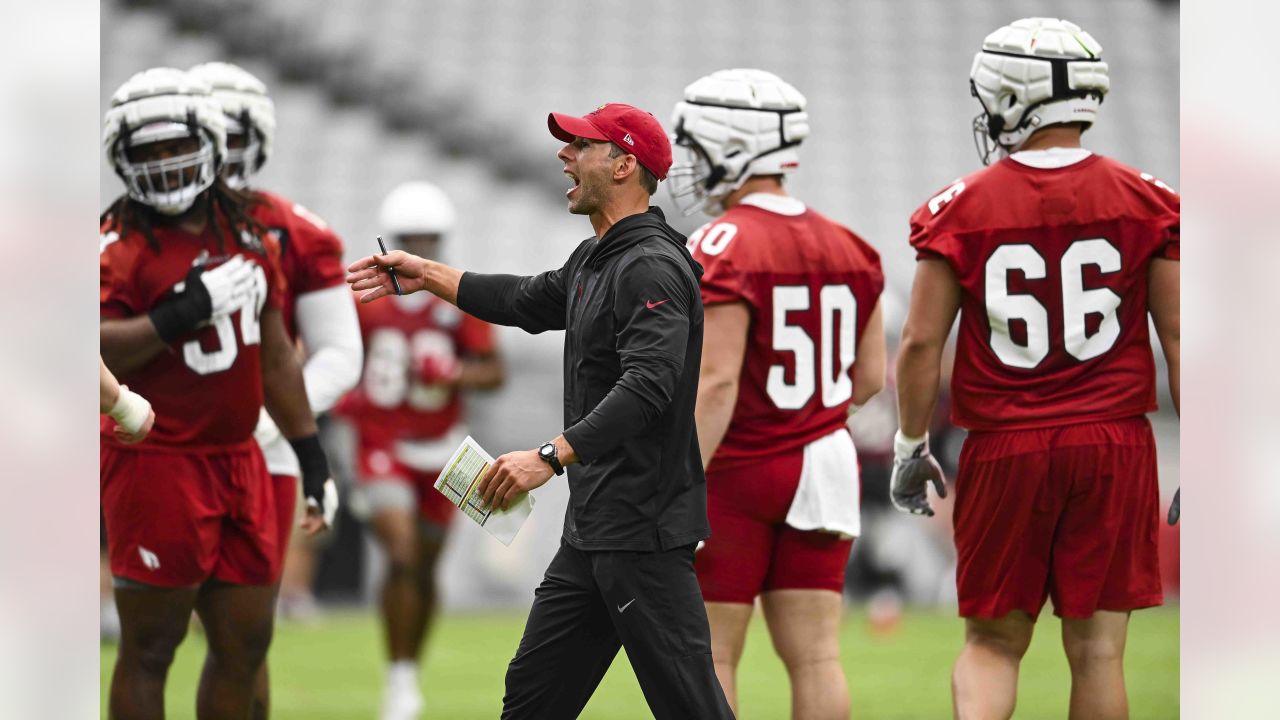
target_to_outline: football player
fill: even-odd
[[[1156,409],[1155,368],[1148,325],[1150,315],[1166,356],[1175,411],[1179,402],[1179,197],[1168,185],[1148,174],[1082,148],[1082,133],[1093,125],[1110,84],[1098,41],[1077,26],[1059,19],[1028,18],[988,34],[969,72],[972,91],[982,106],[974,125],[980,155],[988,167],[947,185],[911,217],[911,238],[919,260],[897,363],[900,424],[890,499],[900,510],[930,516],[927,485],[944,495],[943,475],[930,454],[926,427],[938,391],[940,355],[957,313],[959,328],[952,384],[952,420],[969,431],[960,457],[953,514],[960,614],[965,618],[966,642],[953,670],[953,697],[957,717],[1008,718],[1014,710],[1018,669],[1045,598],[1052,598],[1072,676],[1070,718],[1128,717],[1122,665],[1129,613],[1162,603],[1157,547],[1159,504],[1155,443],[1146,414]]]
[[[437,605],[435,570],[455,508],[432,484],[464,437],[462,389],[496,389],[504,380],[504,369],[494,342],[492,327],[428,293],[392,297],[389,302],[358,305],[366,355],[362,384],[342,401],[340,412],[354,423],[358,437],[357,472],[360,498],[369,515],[369,524],[388,561],[380,603],[389,662],[382,711],[382,720],[407,720],[418,717],[424,704],[419,687],[418,661]],[[386,197],[380,209],[380,224],[389,249],[400,249],[420,257],[437,259],[455,223],[455,208],[443,191],[427,181],[411,181],[398,186]]]
[[[674,143],[688,159],[672,167],[672,197],[687,213],[700,209],[717,218],[690,235],[688,248],[705,270],[701,282],[706,327],[695,416],[706,475],[711,535],[694,559],[710,623],[715,670],[730,704],[736,708],[736,672],[755,598],[759,596],[774,644],[790,674],[794,717],[848,717],[849,697],[839,658],[838,636],[845,568],[860,528],[858,461],[846,423],[849,414],[879,391],[885,382],[885,347],[879,299],[884,283],[878,253],[858,236],[787,194],[784,181],[799,165],[797,147],[810,134],[804,96],[777,76],[760,70],[732,69],[713,73],[689,85],[673,113]]]
[[[146,441],[123,446],[105,419],[101,431],[101,494],[122,637],[111,688],[109,714],[114,717],[162,717],[166,673],[194,608],[207,631],[208,651],[197,699],[200,717],[248,717],[252,703],[253,683],[271,640],[274,592],[280,569],[275,494],[253,431],[264,403],[299,458],[308,511],[300,523],[310,533],[330,526],[337,499],[306,397],[303,377],[281,318],[278,246],[247,214],[247,198],[217,179],[226,151],[224,118],[206,83],[174,68],[155,68],[134,75],[114,93],[104,121],[104,152],[128,191],[108,208],[101,220],[100,267],[101,354],[108,368],[151,401],[158,417]]]
[[[227,62],[207,62],[189,69],[189,74],[211,85],[213,98],[221,108],[227,129],[227,156],[220,173],[228,186],[250,196],[249,213],[280,245],[280,264],[286,286],[281,296],[281,315],[291,341],[300,342],[306,353],[303,369],[309,406],[316,415],[326,412],[359,380],[362,350],[354,299],[344,283],[343,244],[326,222],[305,207],[279,195],[251,186],[248,180],[264,166],[273,149],[276,125],[274,106],[264,83],[243,68]],[[277,547],[284,559],[284,583],[294,579],[293,587],[284,586],[282,604],[300,596],[309,602],[313,544],[305,535],[292,545],[299,461],[264,407],[255,434],[274,484],[279,535]],[[256,700],[264,708],[268,706],[269,687],[265,662]]]

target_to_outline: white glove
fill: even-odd
[[[945,478],[941,466],[930,454],[927,431],[922,438],[907,438],[899,429],[895,435],[894,446],[895,456],[891,479],[891,502],[899,511],[920,515],[933,516],[934,512],[928,503],[927,486],[932,483],[939,497],[946,498]]]
[[[322,512],[325,527],[329,529],[333,528],[339,504],[339,497],[335,482],[331,477],[324,482],[323,496],[323,506],[314,498],[309,497],[306,501],[308,508]]]
[[[248,260],[242,255],[237,255],[230,260],[215,268],[201,272],[200,279],[208,294],[211,305],[211,319],[227,315],[241,308],[247,303],[254,285],[254,272],[256,265]]]

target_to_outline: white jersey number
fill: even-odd
[[[728,222],[706,224],[693,233],[687,241],[687,248],[691,253],[695,252],[700,245],[703,253],[710,256],[718,255],[726,249],[739,230],[736,225]]]
[[[1007,282],[1009,271],[1019,271],[1028,280],[1043,280],[1046,276],[1046,261],[1034,247],[1028,244],[1001,245],[989,258],[985,267],[985,294],[988,320],[991,330],[991,347],[1000,360],[1008,366],[1027,369],[1034,368],[1048,356],[1050,346],[1048,312],[1031,294],[1009,294]],[[1085,289],[1083,281],[1083,268],[1088,265],[1097,266],[1102,274],[1111,274],[1121,270],[1121,254],[1111,243],[1101,237],[1073,242],[1060,260],[1064,346],[1067,352],[1078,360],[1085,361],[1102,355],[1113,346],[1120,333],[1117,311],[1122,298],[1109,288]],[[1015,320],[1023,321],[1026,329],[1026,344],[1020,344],[1013,339],[1009,324]],[[1102,317],[1098,330],[1091,335],[1086,333],[1086,319],[1092,313]]]
[[[380,328],[370,335],[365,362],[364,389],[370,403],[379,408],[392,409],[406,403],[412,410],[427,412],[441,409],[450,401],[451,389],[443,385],[429,385],[418,380],[414,369],[429,357],[453,358],[455,345],[449,335],[435,330],[425,329],[414,332],[410,338],[396,328]]]
[[[217,333],[219,349],[206,352],[198,339],[189,341],[183,344],[183,355],[186,365],[198,374],[207,375],[227,370],[232,367],[238,355],[238,347],[231,315],[227,313],[207,322],[214,327]],[[260,313],[265,303],[268,287],[265,273],[261,266],[255,265],[253,272],[253,286],[247,302],[240,309],[240,338],[245,346],[258,345],[261,340]]]
[[[819,313],[820,337],[817,345],[802,327],[788,324],[788,313],[809,311],[811,305],[809,288],[804,286],[776,286],[773,291],[773,346],[776,351],[793,353],[795,361],[794,383],[786,383],[784,365],[771,365],[765,386],[769,397],[779,409],[792,410],[806,406],[820,382],[822,402],[825,407],[835,407],[852,398],[853,386],[849,371],[855,360],[855,342],[857,302],[850,287],[841,283],[823,286],[819,293]],[[832,352],[838,328],[838,368]]]

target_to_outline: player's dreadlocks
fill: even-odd
[[[231,188],[220,176],[208,190],[202,194],[206,211],[219,245],[220,252],[226,252],[224,237],[229,234],[242,246],[241,233],[246,232],[257,238],[263,237],[266,229],[250,216],[249,209],[264,202],[252,193]],[[160,246],[153,233],[154,210],[148,206],[131,198],[126,193],[112,203],[100,216],[100,223],[108,223],[106,230],[118,233],[121,238],[134,228],[142,232],[152,250],[159,254]],[[254,250],[260,251],[262,244],[258,243]],[[229,227],[221,227],[225,219]]]

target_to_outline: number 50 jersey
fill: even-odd
[[[755,193],[691,235],[687,247],[704,269],[701,291],[704,305],[744,301],[750,310],[751,320],[733,417],[714,459],[714,464],[784,453],[831,433],[844,425],[853,391],[853,367],[861,335],[885,284],[877,252],[857,235],[792,198]]]
[[[953,422],[973,430],[1020,429],[1129,417],[1156,410],[1154,362],[1148,328],[1148,271],[1153,259],[1179,260],[1179,198],[1171,188],[1153,177],[1096,154],[1060,167],[1036,167],[1018,161],[1019,153],[954,183],[919,208],[911,218],[911,240],[919,259],[944,259],[963,288],[953,384]]]

